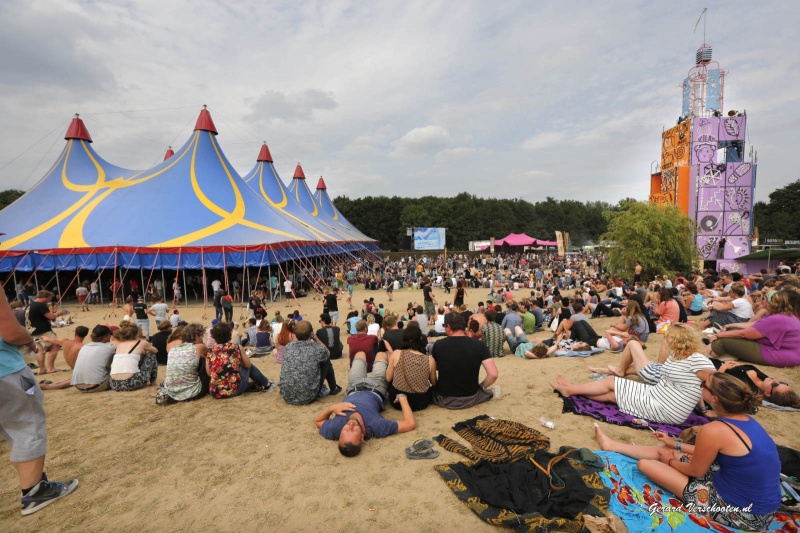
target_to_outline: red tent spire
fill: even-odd
[[[306,179],[306,178],[302,169],[301,165],[298,163],[296,167],[295,172],[293,178],[296,179]]]
[[[322,177],[320,176],[318,183],[316,187],[317,190],[321,190],[319,189],[325,190],[327,189],[326,185]]]
[[[91,143],[92,140],[83,122],[76,113],[69,127],[65,136],[65,140],[76,139],[85,140]]]
[[[195,126],[194,131],[202,130],[211,132],[216,135],[218,133],[208,110],[206,105],[203,105],[203,109],[202,109],[198,118]]]
[[[175,154],[170,145],[167,150],[164,157],[164,162]]]
[[[265,141],[260,150],[257,160],[259,162],[263,161],[266,162],[273,162],[273,159]]]

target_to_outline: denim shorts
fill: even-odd
[[[11,447],[10,462],[24,462],[33,460],[45,455],[47,442],[45,424],[45,412],[43,406],[43,392],[39,387],[35,377],[30,368],[26,367],[19,371],[0,378],[0,433],[7,441]]]

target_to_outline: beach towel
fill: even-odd
[[[555,455],[540,450],[515,463],[498,464],[487,461],[467,462],[439,465],[434,468],[457,497],[485,522],[510,528],[519,532],[588,532],[583,515],[604,517],[608,508],[610,492],[601,479],[598,471],[566,459],[554,464],[551,469],[552,476],[546,475],[533,461],[545,468]],[[553,489],[551,484],[554,479],[565,488]]]
[[[770,402],[762,398],[762,402],[761,406],[765,408],[774,410],[779,411],[796,412],[800,412],[800,409],[790,407],[778,405]]]
[[[603,353],[604,349],[593,347],[588,351],[579,351],[569,350],[561,353],[560,354],[558,350],[553,356],[560,357],[575,357],[586,358],[596,354]]]
[[[503,463],[514,462],[535,451],[548,449],[550,444],[548,437],[536,430],[517,422],[492,418],[487,415],[481,415],[471,419],[457,423],[452,428],[456,433],[470,444],[473,448],[468,448],[460,443],[441,434],[433,439],[447,450],[464,456],[471,460],[486,460],[496,463]]]
[[[609,509],[624,522],[629,531],[667,533],[675,532],[698,533],[710,531],[737,533],[741,530],[721,525],[701,515],[670,510],[681,506],[681,501],[668,491],[654,484],[638,469],[636,460],[615,452],[594,451],[606,462],[606,467],[599,475],[611,492],[611,496]],[[767,531],[797,531],[800,526],[800,514],[779,511]]]
[[[645,429],[649,427],[657,431],[661,431],[671,436],[677,436],[684,430],[694,426],[707,424],[710,420],[693,412],[685,422],[679,426],[651,421],[645,421],[646,425],[634,423],[634,420],[641,420],[634,416],[621,412],[617,404],[600,402],[581,396],[562,397],[564,404],[562,412],[566,413],[570,412],[580,415],[589,416],[612,424],[629,426],[640,429]]]

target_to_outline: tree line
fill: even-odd
[[[524,233],[537,239],[555,240],[555,230],[568,232],[573,246],[580,246],[590,243],[598,243],[608,226],[603,212],[618,210],[622,203],[615,205],[600,201],[582,202],[571,200],[558,200],[548,197],[543,201],[533,203],[520,199],[479,198],[464,192],[453,197],[445,198],[430,196],[410,198],[380,196],[352,199],[346,196],[338,196],[333,201],[338,210],[355,226],[368,235],[380,241],[386,250],[396,251],[402,248],[407,227],[444,227],[452,238],[454,250],[467,250],[469,241],[488,240],[491,236],[500,239],[510,233]]]

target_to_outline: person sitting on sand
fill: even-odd
[[[416,420],[405,394],[398,394],[395,399],[401,406],[403,418],[399,421],[385,419],[381,416],[387,396],[388,384],[386,378],[387,363],[387,354],[381,351],[376,357],[372,374],[368,376],[366,354],[361,352],[355,355],[350,371],[348,384],[343,402],[332,405],[323,410],[314,420],[322,437],[331,440],[338,440],[338,447],[341,454],[347,457],[353,457],[361,452],[364,440],[387,437],[399,433],[409,432],[416,428]]]
[[[622,350],[629,340],[638,338],[643,342],[647,341],[649,334],[649,325],[637,302],[629,300],[622,315],[622,319],[604,332],[604,338],[596,343],[597,347],[614,351]]]
[[[663,366],[668,356],[667,344],[662,342],[660,352],[657,361],[653,362],[649,360],[642,345],[637,340],[631,340],[626,346],[621,355],[620,361],[618,365],[609,365],[605,368],[588,366],[587,368],[592,372],[611,375],[623,378],[629,374],[635,374],[643,382],[649,385],[656,385],[661,378]]]
[[[253,365],[243,349],[237,344],[231,343],[232,331],[231,325],[226,322],[219,322],[212,328],[211,332],[217,344],[206,354],[206,371],[210,378],[209,391],[214,398],[223,399],[244,394],[248,389],[249,379],[253,379],[263,392],[270,392],[275,389],[277,385],[269,380],[258,368]]]
[[[708,375],[703,386],[703,397],[713,406],[720,418],[701,427],[694,445],[683,444],[659,431],[652,434],[666,446],[640,446],[618,442],[610,438],[596,425],[595,434],[602,450],[617,452],[638,460],[638,468],[652,481],[680,497],[684,504],[707,510],[705,514],[718,523],[740,529],[766,531],[781,503],[780,478],[781,465],[775,443],[766,431],[750,415],[761,402],[761,397],[732,376],[717,372]]]
[[[158,369],[156,357],[157,349],[151,345],[148,341],[141,338],[141,330],[135,323],[123,321],[113,336],[116,347],[116,352],[113,358],[110,373],[110,388],[117,392],[134,391],[156,383]]]
[[[341,392],[341,388],[336,384],[335,373],[329,358],[329,352],[325,345],[313,335],[313,327],[310,322],[304,320],[296,323],[294,330],[297,339],[286,345],[282,364],[279,384],[281,397],[290,405],[306,405],[329,393],[334,394]],[[330,388],[324,387],[324,382],[327,378]]]
[[[739,281],[731,285],[730,293],[730,297],[721,297],[711,301],[708,308],[711,312],[705,321],[697,323],[696,327],[700,330],[713,326],[720,328],[724,325],[747,322],[754,314],[752,303],[745,296],[745,285]]]
[[[402,340],[400,349],[394,350],[390,347],[388,367],[386,373],[386,378],[389,383],[388,389],[389,401],[395,408],[401,408],[395,401],[398,394],[405,394],[413,411],[425,409],[432,401],[433,387],[436,383],[436,367],[432,357],[426,354],[426,343],[418,326],[402,329]]]
[[[182,343],[172,347],[168,353],[167,365],[165,379],[161,386],[163,393],[159,394],[159,398],[163,398],[165,403],[171,403],[195,400],[202,397],[208,392],[210,379],[206,370],[205,360],[206,354],[206,346],[202,343],[205,330],[204,325],[195,323],[184,327],[181,334]]]
[[[671,325],[667,331],[665,341],[669,355],[661,370],[661,377],[654,386],[616,376],[610,376],[600,381],[577,385],[571,384],[559,374],[556,383],[551,383],[552,387],[564,396],[582,395],[597,401],[617,404],[622,412],[645,419],[668,424],[683,424],[701,398],[701,382],[716,370],[710,360],[701,353],[702,344],[696,331],[690,326],[681,323]]]
[[[76,326],[73,339],[50,338],[47,342],[60,346],[62,349],[62,354],[66,363],[68,364],[70,368],[74,368],[78,355],[83,345],[84,340],[89,333],[89,329],[85,326]]]
[[[464,409],[490,400],[499,395],[499,388],[490,389],[498,377],[498,371],[488,348],[483,342],[467,337],[465,333],[466,322],[460,313],[450,312],[445,315],[445,329],[447,337],[433,344],[432,355],[438,372],[434,395],[434,403],[447,409]],[[483,381],[478,380],[482,367],[487,375]]]
[[[715,357],[728,355],[750,363],[783,367],[800,365],[800,320],[797,315],[800,308],[800,294],[794,290],[781,290],[774,294],[769,304],[769,313],[748,327],[744,324],[729,324],[716,334],[709,337],[710,345],[710,356]]]
[[[112,335],[110,328],[104,325],[96,325],[92,330],[90,342],[82,346],[77,357],[71,379],[71,385],[82,392],[100,392],[108,390],[110,377],[109,372],[112,360],[116,351],[116,347],[110,343]]]

